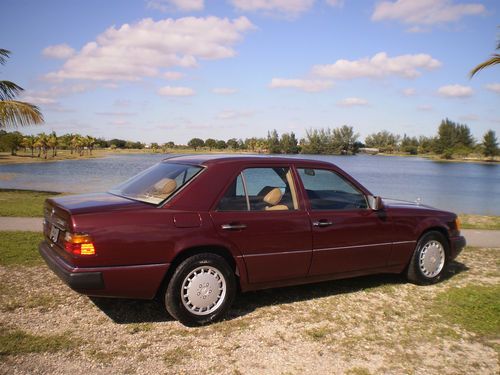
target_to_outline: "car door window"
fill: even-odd
[[[286,167],[275,167],[271,168],[248,168],[242,171],[231,184],[220,201],[217,207],[218,211],[277,211],[296,210],[298,206],[291,170]]]
[[[336,210],[363,209],[367,208],[366,198],[363,193],[358,190],[348,181],[337,173],[329,170],[300,168],[299,167],[298,172],[307,194],[310,204],[312,210]]]

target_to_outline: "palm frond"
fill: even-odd
[[[11,100],[15,98],[18,94],[24,90],[23,88],[14,83],[10,81],[0,81],[0,100]]]
[[[1,49],[0,47],[0,64],[3,65],[4,65],[11,52],[11,51],[5,49]]]
[[[500,54],[493,54],[491,58],[476,66],[469,74],[471,78],[478,72],[483,69],[493,65],[499,64],[500,62]]]
[[[5,128],[31,125],[32,124],[40,124],[44,122],[44,118],[38,107],[29,103],[11,100],[4,101],[0,101],[0,129]]]

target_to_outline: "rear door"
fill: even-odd
[[[248,271],[249,283],[260,283],[306,277],[311,262],[312,250],[312,243],[310,222],[307,213],[303,207],[299,207],[299,202],[297,198],[296,181],[289,166],[277,165],[268,167],[254,167],[243,169],[231,183],[211,214],[216,228],[220,236],[240,250]]]
[[[323,169],[297,168],[306,195],[312,228],[313,244],[313,254],[310,275],[322,275],[347,273],[383,267],[387,264],[391,249],[391,243],[392,225],[383,212],[377,212],[368,208],[365,194],[358,188],[345,176],[334,170]]]

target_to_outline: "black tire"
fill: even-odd
[[[231,306],[236,293],[236,281],[234,272],[223,257],[210,253],[201,253],[188,258],[179,265],[172,276],[165,291],[164,298],[165,307],[170,315],[185,325],[190,326],[195,326],[207,324],[220,320]]]
[[[440,280],[447,266],[447,256],[449,253],[449,245],[447,239],[442,233],[435,231],[431,231],[424,234],[419,240],[409,264],[407,272],[407,277],[409,281],[419,285],[423,285],[434,284]]]

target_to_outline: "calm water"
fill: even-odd
[[[500,165],[465,163],[446,163],[411,157],[395,157],[360,155],[354,156],[308,156],[300,155],[299,157],[319,159],[333,162],[348,172],[376,195],[413,201],[420,197],[422,203],[461,213],[470,213],[500,215]],[[154,154],[118,155],[100,159],[65,161],[47,163],[0,165],[0,188],[14,188],[78,193],[104,191],[163,159],[166,155]]]

